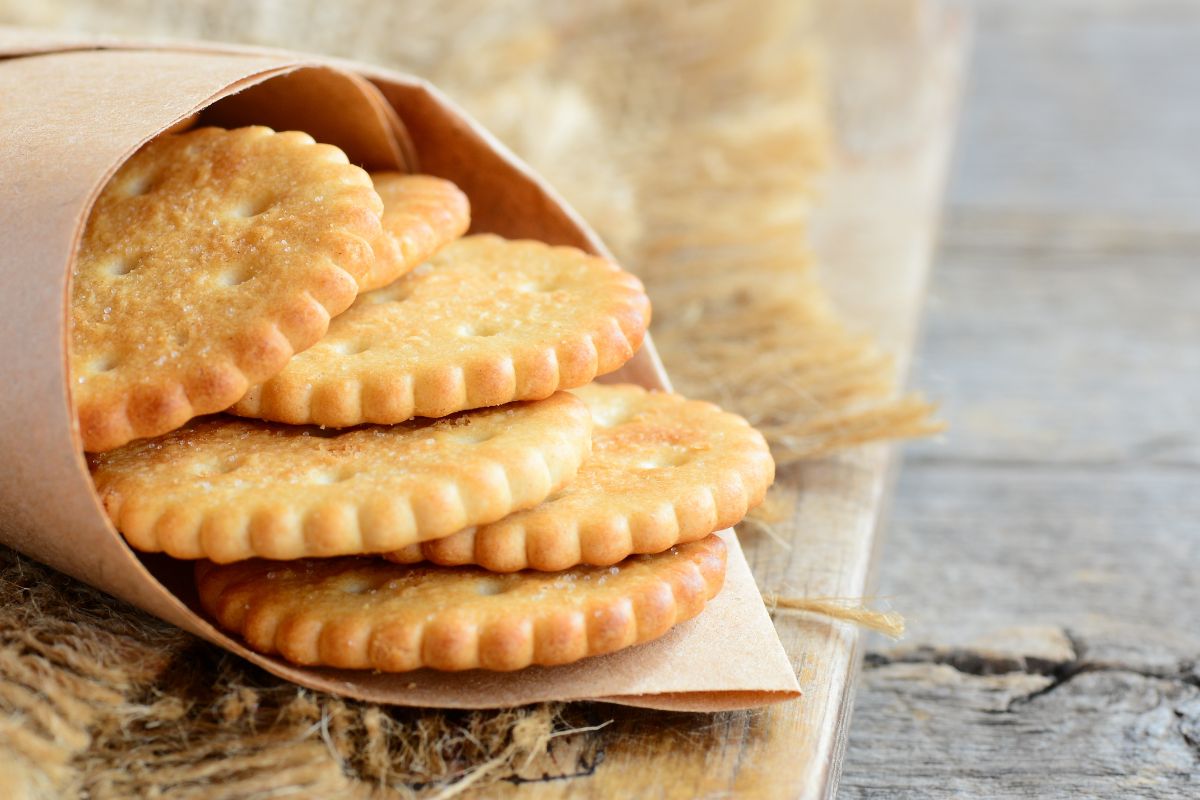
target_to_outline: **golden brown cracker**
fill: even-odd
[[[396,172],[377,172],[371,174],[372,181],[383,202],[382,233],[374,242],[375,262],[367,276],[360,281],[360,292],[366,292],[388,285],[431,257],[443,247],[466,233],[470,223],[470,206],[466,196],[453,182],[428,175],[412,175]]]
[[[293,359],[280,374],[253,389],[231,409],[235,414],[295,424],[319,424],[341,427],[364,423],[390,424],[417,417],[440,417],[460,410],[544,397],[559,389],[579,386],[626,363],[641,343],[651,310],[640,281],[611,262],[570,247],[553,247],[533,241],[509,241],[490,234],[461,238],[408,275],[386,287],[361,296],[349,311],[335,319],[322,342]]]
[[[637,386],[592,384],[573,391],[588,403],[594,421],[592,454],[573,481],[536,507],[515,513],[495,523],[464,530],[446,538],[414,544],[385,556],[401,564],[428,560],[442,566],[476,564],[497,573],[523,569],[562,570],[579,564],[602,565],[617,563],[631,554],[660,552],[676,544],[693,541],[734,524],[761,501],[774,476],[774,465],[764,438],[741,418],[712,405],[668,393],[650,392]]]
[[[585,404],[566,392],[547,399],[389,427],[368,426],[342,431],[216,417],[198,420],[161,438],[137,442],[90,458],[94,482],[108,515],[132,546],[143,551],[226,562],[258,556],[279,559],[381,552],[501,518],[512,511],[533,506],[572,479],[589,450],[591,421]]]
[[[123,164],[103,190],[90,214],[73,271],[70,317],[72,391],[85,450],[101,451],[176,428],[194,416],[227,408],[253,384],[277,373],[294,353],[311,345],[326,332],[330,316],[346,309],[357,295],[357,282],[375,260],[369,243],[379,235],[382,206],[366,172],[349,164],[340,149],[315,143],[307,134],[251,127],[232,130],[205,128],[155,139]]]
[[[401,672],[426,667],[442,670],[480,669],[510,671],[533,665],[558,665],[625,648],[662,636],[673,626],[697,615],[723,585],[727,550],[721,538],[712,536],[656,555],[638,556],[611,567],[582,567],[559,573],[527,572],[497,575],[473,568],[407,567],[376,559],[351,558],[278,562],[256,560],[223,566],[201,561],[197,566],[197,584],[202,605],[223,627],[242,636],[251,648],[305,665]]]

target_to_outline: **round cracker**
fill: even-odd
[[[594,421],[592,454],[573,481],[540,505],[490,524],[461,531],[447,538],[411,545],[386,557],[401,564],[427,560],[445,566],[476,564],[497,573],[524,569],[561,570],[580,564],[605,565],[617,563],[632,554],[659,552],[679,543],[697,540],[739,522],[762,499],[774,476],[774,464],[764,437],[743,419],[710,404],[667,393],[649,392],[638,386],[593,384],[574,391],[588,403]]]
[[[560,389],[580,386],[623,365],[641,345],[651,310],[640,281],[611,262],[570,247],[553,247],[534,241],[509,241],[490,234],[461,238],[408,275],[382,289],[360,296],[352,308],[334,320],[324,340],[292,360],[280,374],[252,390],[230,410],[240,415],[290,423],[342,427],[365,423],[391,424],[417,417],[439,417],[461,410],[545,397]]]
[[[221,417],[199,420],[158,439],[137,442],[91,458],[92,477],[108,515],[132,546],[143,551],[163,551],[177,558],[206,558],[223,563],[257,556],[280,559],[378,552],[449,534],[466,526],[494,521],[511,512],[537,504],[572,478],[589,451],[591,422],[586,404],[566,392],[544,400],[467,413],[436,421],[423,420],[390,427],[369,426],[344,431],[272,424]]]
[[[372,181],[383,202],[382,233],[374,242],[375,261],[367,276],[360,280],[360,292],[366,292],[388,285],[431,257],[443,247],[466,233],[470,223],[470,208],[467,196],[450,181],[426,175],[412,175],[396,172],[377,172],[371,174]]]
[[[317,144],[306,134],[251,127],[232,130],[209,128],[157,138],[124,163],[99,196],[89,218],[72,275],[70,365],[73,395],[85,450],[101,451],[176,428],[194,416],[227,408],[252,385],[279,371],[294,353],[310,346],[325,333],[331,316],[345,310],[357,295],[357,282],[375,260],[369,243],[379,235],[382,204],[367,175],[334,146]]]
[[[673,626],[698,614],[723,585],[727,550],[721,538],[712,536],[656,555],[636,557],[610,568],[578,568],[558,573],[526,572],[498,576],[479,569],[407,567],[380,560],[356,558],[278,562],[257,560],[222,566],[201,561],[197,566],[197,583],[202,606],[225,628],[242,636],[252,649],[305,665],[400,672],[426,667],[442,670],[486,669],[506,672],[532,665],[559,665],[626,648],[661,636]]]

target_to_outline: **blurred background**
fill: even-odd
[[[842,797],[1019,796],[1028,792],[1183,797],[1200,785],[1200,580],[1200,64],[1200,3],[1184,0],[983,0],[953,4],[971,17],[973,32],[957,145],[912,383],[940,403],[949,433],[908,447],[890,520],[879,588],[909,618],[910,634],[902,644],[873,639],[859,690],[841,788]],[[687,114],[687,102],[659,109],[664,97],[687,97],[690,69],[712,72],[714,64],[689,62],[689,36],[712,34],[720,3],[599,2],[583,12],[547,2],[169,2],[47,0],[33,4],[0,1],[0,23],[144,36],[205,38],[334,54],[418,72],[438,83],[551,180],[622,253],[641,248],[652,199],[615,164],[640,163],[664,147],[644,121],[655,114]],[[720,36],[754,37],[777,15],[802,36],[808,20],[801,5],[748,1],[743,12],[756,23],[721,27]],[[644,70],[628,53],[667,51],[674,70]],[[922,3],[868,0],[858,13],[869,15],[886,5],[907,7],[919,26]]]

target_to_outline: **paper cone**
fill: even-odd
[[[595,699],[648,707],[703,711],[753,706],[798,696],[799,687],[732,531],[724,533],[730,552],[726,587],[701,615],[653,643],[567,666],[502,674],[417,672],[392,675],[302,668],[253,652],[213,627],[198,611],[189,563],[133,553],[107,519],[89,477],[69,396],[67,352],[68,276],[88,212],[103,185],[121,163],[152,137],[195,112],[202,122],[227,126],[253,124],[303,130],[346,151],[352,161],[370,169],[417,169],[455,181],[472,200],[473,231],[566,244],[608,255],[594,233],[549,187],[436,89],[415,77],[318,57],[208,45],[133,43],[0,28],[0,265],[5,291],[0,303],[0,358],[8,373],[0,391],[6,421],[0,428],[0,454],[8,468],[0,487],[0,542],[121,598],[303,686],[391,704],[465,708],[503,707],[545,700]],[[638,356],[612,378],[667,389],[667,380],[648,338]]]

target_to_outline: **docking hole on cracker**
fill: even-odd
[[[393,424],[417,417],[439,417],[466,409],[546,397],[558,390],[580,386],[625,364],[639,348],[650,319],[650,305],[640,281],[608,260],[568,247],[553,247],[534,241],[510,241],[494,235],[472,235],[453,242],[424,264],[389,285],[361,295],[352,307],[333,321],[327,335],[313,347],[292,359],[280,373],[252,390],[231,409],[237,415],[288,423],[345,427],[364,423]]]

